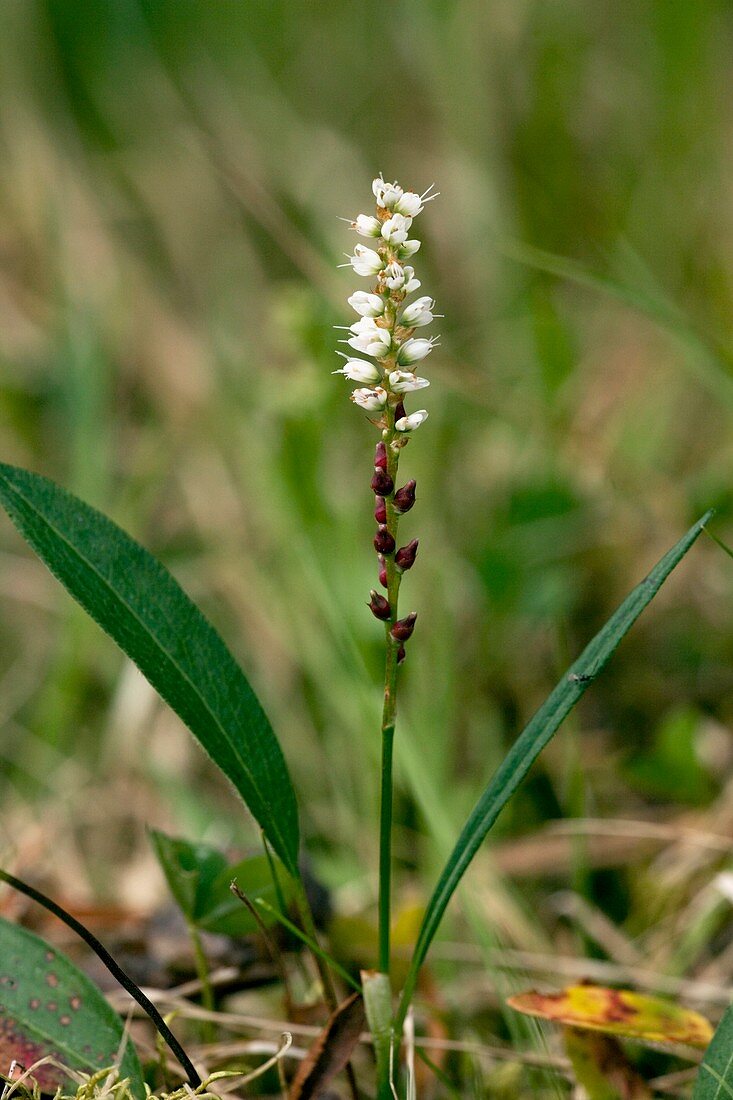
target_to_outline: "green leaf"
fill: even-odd
[[[713,512],[707,512],[657,564],[649,574],[630,594],[569,669],[524,729],[486,787],[468,819],[444,868],[426,909],[403,992],[397,1017],[401,1026],[415,987],[417,975],[453,893],[493,824],[559,726],[607,663],[623,638],[670,574],[696,541]]]
[[[733,1005],[727,1009],[718,1026],[704,1057],[697,1076],[691,1100],[724,1100],[733,1096]]]
[[[209,845],[171,837],[157,830],[150,829],[150,834],[155,853],[166,877],[170,890],[187,920],[201,930],[234,937],[249,935],[258,932],[257,922],[241,901],[232,894],[230,884],[235,879],[241,890],[250,897],[259,897],[272,902],[277,900],[268,858],[263,855],[253,856],[230,865],[223,854]]]
[[[206,899],[216,878],[227,866],[225,857],[215,849],[203,843],[193,843],[183,839],[171,837],[157,830],[150,829],[149,833],[154,851],[164,873],[169,887],[184,916],[195,924],[200,912],[206,908]]]
[[[0,918],[0,1064],[5,1072],[14,1058],[27,1068],[43,1056],[52,1055],[63,1065],[89,1073],[94,1073],[116,1062],[124,1036],[123,1023],[94,984],[62,954],[32,933]],[[133,1094],[145,1098],[142,1070],[132,1043],[127,1039],[120,1067],[121,1076],[130,1078]],[[43,1092],[53,1093],[58,1085],[66,1082],[65,1075],[55,1066],[49,1064],[39,1067],[36,1078]]]
[[[0,463],[0,501],[23,536],[68,591],[133,660],[163,698],[174,709],[238,791],[289,872],[296,874],[299,833],[295,795],[281,750],[267,718],[249,684],[224,642],[164,567],[114,523],[46,478]]]

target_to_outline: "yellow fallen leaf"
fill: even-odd
[[[620,990],[592,985],[569,986],[560,993],[548,994],[531,991],[508,998],[508,1004],[516,1010],[527,1015],[544,1018],[568,1026],[651,1041],[683,1044],[704,1049],[712,1039],[713,1029],[708,1020],[698,1013],[662,999],[628,990]]]

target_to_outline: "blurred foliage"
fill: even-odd
[[[357,905],[373,901],[381,632],[363,607],[373,570],[368,482],[373,434],[334,378],[334,324],[343,324],[354,277],[336,267],[353,242],[340,218],[368,210],[376,171],[421,190],[434,180],[442,194],[422,215],[419,275],[445,315],[426,402],[432,418],[404,455],[404,475],[417,477],[419,498],[404,531],[421,539],[421,557],[403,592],[421,618],[405,671],[397,826],[403,891],[416,872],[429,877],[501,754],[574,656],[656,558],[709,506],[718,507],[717,531],[729,541],[733,504],[732,184],[729,99],[733,13],[729,0],[543,3],[538,0],[403,0],[389,5],[277,0],[7,0],[0,8],[0,314],[0,453],[49,475],[110,514],[164,559],[237,650],[281,737],[301,794],[304,827],[318,871]],[[0,745],[5,795],[21,808],[42,797],[73,835],[77,864],[97,890],[122,888],[112,868],[145,844],[140,819],[216,843],[256,844],[256,836],[169,715],[3,525],[0,529]],[[550,816],[675,820],[692,806],[712,832],[730,828],[733,700],[730,561],[702,542],[647,613],[496,828],[501,839],[531,834]],[[472,879],[479,909],[500,942],[547,946],[551,920],[532,904],[571,873],[588,899],[649,934],[650,957],[687,913],[684,900],[720,866],[721,851],[703,857],[682,884],[624,863],[587,868],[582,844],[567,865],[545,866],[518,890],[488,859]],[[110,806],[70,797],[105,782],[134,785],[108,830]]]

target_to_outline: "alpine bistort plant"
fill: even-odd
[[[267,716],[233,654],[167,569],[112,521],[45,477],[0,462],[0,502],[23,536],[70,593],[125,652],[187,726],[239,794],[260,829],[264,850],[258,871],[249,860],[231,867],[219,852],[153,831],[152,839],[162,867],[197,944],[199,930],[217,931],[215,916],[230,918],[230,880],[239,878],[236,892],[261,931],[265,916],[280,923],[311,949],[332,1019],[294,1078],[290,1097],[319,1096],[337,1073],[346,1068],[353,1098],[360,1094],[349,1059],[368,1021],[376,1055],[378,1100],[414,1095],[414,1076],[400,1065],[400,1043],[422,967],[448,905],[484,839],[541,752],[610,659],[619,643],[702,532],[710,514],[703,516],[658,562],[581,652],[518,736],[475,803],[430,895],[401,989],[392,989],[390,937],[392,770],[399,672],[418,614],[398,609],[402,577],[415,564],[418,539],[400,544],[399,521],[415,504],[416,482],[399,478],[401,452],[428,416],[427,410],[404,407],[430,382],[413,368],[430,354],[438,338],[422,335],[435,318],[433,299],[427,295],[408,300],[421,286],[410,263],[421,244],[411,233],[414,220],[436,194],[408,191],[379,177],[373,181],[375,213],[357,215],[350,228],[371,243],[357,243],[347,266],[371,284],[347,298],[358,319],[347,328],[345,364],[334,372],[357,384],[350,397],[378,431],[372,479],[378,580],[370,592],[369,609],[384,626],[385,654],[379,842],[379,970],[362,971],[361,982],[321,945],[304,880],[298,802],[284,753]],[[47,1003],[43,1024],[51,1053],[62,1048],[75,1067],[95,1072],[121,1038],[121,1023],[90,992],[82,1012],[77,973],[67,969],[70,1003],[81,1011],[56,1017],[57,1002]],[[19,1044],[38,1031],[35,963],[15,974],[2,996],[11,1007]],[[27,934],[0,919],[0,957],[39,956],[55,966],[47,981],[57,984],[61,964],[40,940],[28,947]],[[193,1088],[202,1087],[200,1074],[162,1020],[156,1024],[179,1059]],[[144,1099],[147,1085],[133,1051],[122,1065],[136,1100]],[[64,918],[70,915],[16,877],[0,869],[0,878]],[[723,1020],[720,1044],[712,1047],[716,1067],[727,1055],[733,1012]],[[281,973],[289,1007],[287,970],[283,962]],[[202,959],[201,983],[206,988],[206,966]],[[270,887],[275,906],[262,897]],[[74,917],[66,921],[84,936]],[[100,958],[108,955],[94,940]]]
[[[370,291],[357,290],[347,301],[360,318],[348,328],[349,336],[342,342],[371,359],[355,358],[340,352],[347,362],[334,373],[367,385],[353,390],[350,400],[370,414],[369,419],[381,434],[376,446],[371,488],[375,495],[374,516],[377,526],[373,544],[378,557],[378,579],[387,596],[371,589],[369,606],[374,616],[385,623],[386,656],[382,724],[382,773],[380,821],[379,967],[382,974],[389,973],[390,953],[391,828],[392,808],[392,762],[397,700],[398,667],[405,659],[407,643],[415,628],[416,611],[399,618],[399,594],[403,574],[414,565],[418,547],[417,538],[398,548],[399,518],[414,506],[416,482],[411,479],[397,489],[400,455],[414,431],[426,421],[429,412],[423,408],[408,413],[404,405],[408,395],[426,388],[430,383],[411,369],[430,354],[438,338],[413,335],[434,321],[434,299],[424,295],[407,304],[407,298],[422,286],[408,262],[419,250],[421,241],[409,236],[414,220],[435,195],[430,187],[422,196],[378,177],[373,182],[372,189],[376,203],[374,215],[360,214],[351,224],[352,231],[375,242],[372,249],[358,242],[348,262],[357,275],[375,280]]]

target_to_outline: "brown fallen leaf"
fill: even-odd
[[[314,1100],[321,1095],[333,1078],[345,1068],[366,1024],[366,1020],[363,999],[360,994],[354,993],[337,1008],[303,1060],[290,1087],[289,1100]]]

